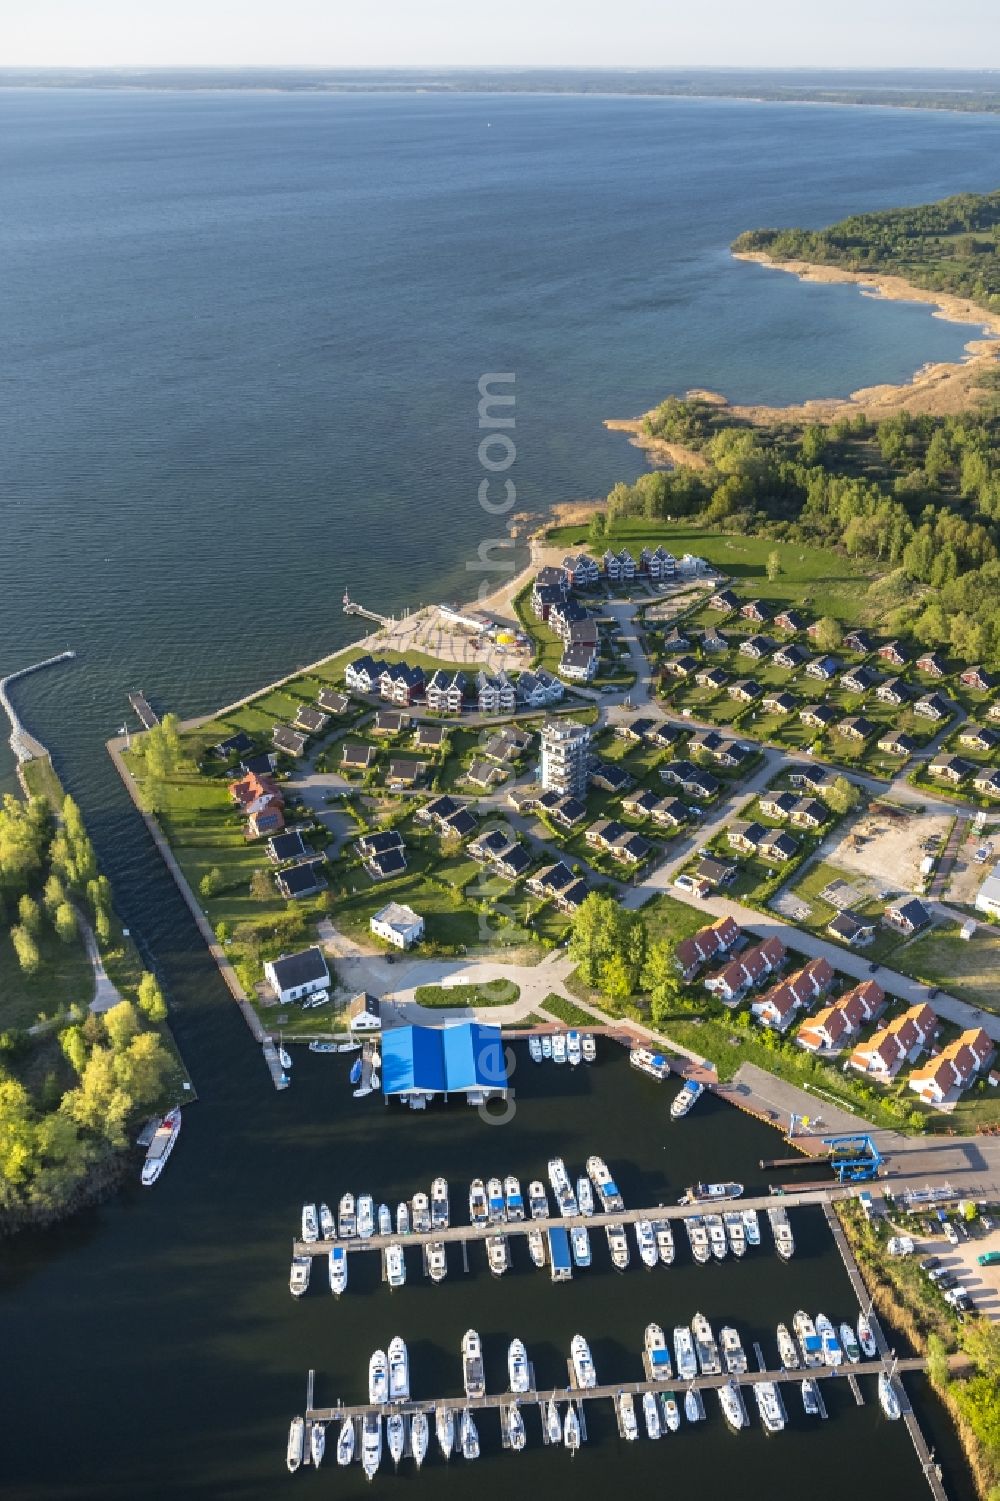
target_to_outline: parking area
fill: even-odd
[[[949,878],[945,900],[958,905],[974,906],[977,893],[986,875],[990,873],[1000,856],[1000,843],[989,825],[983,833],[976,833],[970,825],[965,837],[961,841]]]
[[[958,1245],[952,1245],[943,1235],[918,1240],[916,1254],[921,1259],[932,1255],[938,1259],[939,1266],[967,1290],[976,1312],[996,1322],[1000,1317],[1000,1264],[980,1267],[977,1257],[991,1251],[1000,1251],[1000,1225],[987,1233],[978,1232],[971,1235],[968,1240],[960,1240]]]
[[[951,815],[913,812],[900,808],[875,805],[873,809],[854,821],[825,856],[840,868],[866,875],[886,894],[920,893],[924,882],[920,865],[926,856],[937,851],[949,833],[953,820]]]

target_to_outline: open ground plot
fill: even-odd
[[[877,805],[853,823],[829,849],[829,860],[842,870],[856,872],[871,878],[886,895],[921,891],[924,879],[920,871],[921,862],[926,855],[943,847],[953,822],[951,815],[919,811],[882,803]]]
[[[916,977],[935,985],[981,1009],[1000,1013],[1000,928],[981,922],[968,940],[960,937],[961,927],[958,923],[944,923],[905,946],[905,969]]]
[[[879,925],[885,903],[876,896],[881,887],[871,876],[848,871],[826,860],[808,866],[799,879],[783,890],[772,904],[777,911],[798,925],[829,938],[825,928],[842,911],[849,911],[854,917],[868,919]],[[900,934],[877,925],[874,939],[860,950],[873,961],[886,962],[901,943]]]

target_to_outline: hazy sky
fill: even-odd
[[[680,66],[684,65],[874,67],[1000,67],[1000,5],[994,0],[837,0],[826,6],[798,0],[578,0],[356,0],[142,0],[10,0],[0,21],[0,65],[308,65],[329,67],[432,65]]]

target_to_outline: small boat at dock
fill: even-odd
[[[424,1192],[419,1192],[413,1196],[411,1205],[412,1225],[414,1233],[428,1233],[431,1229],[431,1216],[428,1196]]]
[[[644,1337],[644,1347],[647,1357],[647,1362],[650,1375],[653,1380],[669,1380],[672,1376],[670,1355],[662,1327],[656,1323],[651,1323],[646,1326]]]
[[[359,1084],[362,1075],[363,1063],[362,1059],[358,1058],[352,1065],[349,1074],[349,1082],[352,1086]]]
[[[290,1424],[286,1456],[287,1467],[290,1473],[295,1473],[301,1465],[305,1451],[305,1426],[304,1419],[300,1416],[296,1416]]]
[[[403,1236],[408,1234],[410,1230],[410,1213],[409,1206],[405,1201],[401,1201],[397,1204],[396,1217],[396,1232],[398,1236]]]
[[[564,1217],[575,1217],[579,1212],[579,1206],[563,1159],[558,1157],[549,1160],[548,1175],[560,1214]]]
[[[551,1060],[553,1056],[552,1037],[550,1033],[544,1033],[541,1038],[542,1058],[547,1061]]]
[[[740,1258],[745,1254],[746,1242],[742,1214],[734,1211],[726,1211],[723,1216],[723,1221],[730,1248],[734,1256]]]
[[[576,1192],[580,1214],[588,1217],[594,1214],[595,1206],[592,1186],[588,1177],[582,1176],[577,1179]]]
[[[577,1226],[570,1231],[571,1246],[574,1264],[578,1267],[585,1268],[591,1266],[591,1246],[588,1232],[585,1227]]]
[[[551,1037],[552,1058],[553,1062],[559,1065],[567,1063],[567,1048],[566,1035],[561,1032],[555,1032]]]
[[[462,1338],[463,1382],[467,1398],[474,1399],[485,1395],[485,1379],[481,1338],[476,1330],[469,1329]]]
[[[435,1229],[449,1228],[450,1218],[450,1206],[447,1180],[442,1177],[438,1177],[433,1180],[431,1187],[431,1216],[432,1224]]]
[[[439,1404],[435,1410],[435,1431],[439,1446],[445,1461],[449,1460],[454,1447],[455,1432],[454,1417],[453,1411],[446,1404]]]
[[[545,1239],[544,1233],[538,1227],[528,1230],[527,1239],[529,1254],[533,1264],[539,1269],[544,1268],[546,1262]]]
[[[315,1243],[319,1238],[319,1226],[316,1205],[308,1203],[303,1205],[301,1219],[301,1239],[307,1243]]]
[[[698,1264],[707,1264],[711,1257],[711,1244],[704,1220],[701,1216],[689,1216],[684,1221],[694,1261]]]
[[[862,1313],[858,1315],[857,1326],[857,1336],[863,1354],[868,1358],[875,1358],[878,1353],[877,1343],[875,1339],[874,1332],[868,1318]]]
[[[390,1455],[397,1468],[405,1450],[406,1436],[405,1421],[402,1413],[394,1412],[388,1416],[386,1424],[386,1434]]]
[[[704,1420],[706,1416],[703,1402],[700,1392],[695,1386],[687,1388],[684,1399],[684,1410],[685,1416],[690,1423]]]
[[[587,1173],[593,1185],[601,1204],[603,1212],[608,1213],[622,1212],[624,1208],[623,1198],[606,1164],[602,1158],[595,1154],[588,1157],[586,1165]]]
[[[143,1186],[152,1186],[159,1178],[173,1149],[181,1128],[181,1111],[179,1107],[175,1107],[167,1113],[157,1125],[149,1142],[141,1173],[141,1182]]]
[[[508,1175],[504,1181],[504,1196],[506,1216],[507,1220],[512,1223],[521,1222],[525,1219],[525,1208],[519,1180],[515,1175]]]
[[[656,1394],[647,1391],[643,1396],[642,1402],[643,1406],[643,1414],[648,1438],[652,1440],[658,1440],[661,1436],[660,1410],[656,1400]]]
[[[817,1367],[823,1364],[823,1351],[822,1342],[815,1324],[805,1311],[799,1310],[793,1318],[793,1328],[798,1339],[805,1368]]]
[[[772,1206],[767,1209],[768,1219],[771,1227],[777,1253],[780,1258],[787,1261],[793,1256],[795,1247],[787,1212],[783,1206]]]
[[[582,1048],[580,1034],[575,1030],[570,1030],[567,1034],[566,1042],[567,1056],[568,1063],[575,1068],[582,1062]]]
[[[590,1389],[597,1385],[596,1372],[588,1343],[582,1335],[576,1333],[571,1342],[571,1358],[576,1387],[580,1389]]]
[[[731,1380],[717,1388],[720,1403],[724,1417],[727,1423],[734,1431],[738,1431],[747,1425],[747,1415],[740,1391],[735,1381]]]
[[[375,1225],[375,1214],[374,1201],[370,1195],[360,1195],[357,1201],[357,1232],[360,1239],[370,1239],[374,1233]]]
[[[384,1350],[379,1349],[373,1352],[369,1364],[369,1400],[372,1405],[376,1406],[385,1404],[388,1400],[389,1394],[389,1369],[388,1358]]]
[[[378,1412],[364,1415],[362,1430],[362,1467],[367,1479],[371,1482],[380,1465],[382,1453],[382,1427],[381,1416]]]
[[[579,1421],[576,1411],[571,1402],[567,1408],[563,1428],[563,1440],[565,1448],[575,1455],[580,1445],[581,1433]]]
[[[771,1434],[779,1432],[785,1428],[787,1420],[784,1406],[777,1383],[772,1382],[754,1382],[753,1393],[765,1432]]]
[[[653,1226],[659,1258],[662,1265],[672,1265],[675,1259],[675,1246],[672,1229],[668,1221],[654,1221]]]
[[[758,1247],[761,1243],[761,1236],[759,1216],[756,1209],[743,1209],[742,1218],[746,1244],[751,1247]]]
[[[699,1367],[697,1354],[691,1330],[684,1325],[674,1326],[673,1334],[674,1352],[678,1378],[687,1381],[693,1381],[698,1375]]]
[[[532,1219],[541,1219],[549,1217],[549,1205],[544,1187],[540,1180],[533,1180],[529,1185],[529,1211]]]
[[[720,1341],[723,1359],[727,1372],[732,1375],[744,1374],[748,1367],[748,1360],[738,1332],[733,1326],[724,1326],[720,1331]]]
[[[816,1315],[815,1324],[816,1332],[822,1342],[822,1355],[824,1363],[833,1367],[841,1365],[843,1358],[843,1351],[837,1338],[836,1332],[831,1322],[823,1313]]]
[[[493,1177],[488,1180],[486,1188],[488,1207],[488,1218],[490,1223],[499,1224],[503,1222],[505,1217],[505,1205],[502,1186],[499,1178]]]
[[[544,1408],[546,1430],[549,1443],[555,1445],[560,1443],[562,1436],[562,1421],[558,1405],[554,1399],[550,1399]]]
[[[782,1323],[777,1326],[777,1340],[779,1355],[783,1369],[791,1371],[799,1369],[800,1363],[799,1355],[795,1342],[786,1325]]]
[[[319,1207],[319,1221],[321,1237],[325,1240],[332,1240],[336,1238],[336,1223],[332,1212],[326,1203],[321,1203]]]
[[[851,1325],[845,1321],[839,1327],[839,1341],[848,1362],[853,1364],[860,1362],[861,1352],[855,1332]]]
[[[378,1209],[378,1224],[379,1234],[384,1237],[391,1236],[393,1232],[393,1225],[392,1212],[387,1204],[381,1203]]]
[[[384,1249],[383,1256],[385,1279],[391,1290],[402,1286],[406,1280],[406,1267],[404,1254],[401,1246],[393,1241]]]
[[[356,1437],[353,1419],[345,1417],[342,1422],[338,1437],[336,1456],[338,1466],[346,1467],[353,1461]]]
[[[469,1204],[470,1223],[475,1226],[481,1226],[489,1223],[489,1208],[484,1183],[481,1178],[476,1178],[470,1186]]]
[[[507,1435],[510,1448],[516,1452],[520,1452],[525,1448],[526,1440],[526,1432],[523,1418],[516,1403],[509,1407],[507,1419]]]
[[[308,1256],[293,1256],[291,1264],[289,1283],[291,1294],[297,1298],[303,1296],[308,1289],[312,1263],[312,1258]]]
[[[710,1323],[702,1313],[696,1313],[691,1322],[691,1326],[699,1366],[702,1374],[706,1376],[721,1374],[721,1365],[718,1347]]]
[[[638,1439],[638,1428],[633,1397],[630,1392],[622,1392],[618,1394],[617,1404],[621,1434],[626,1441],[632,1442]]]
[[[629,1059],[631,1066],[639,1071],[644,1073],[658,1082],[662,1082],[669,1076],[669,1066],[665,1057],[661,1054],[645,1047],[640,1046],[631,1048]]]
[[[478,1458],[480,1453],[480,1446],[477,1426],[471,1413],[468,1408],[463,1408],[460,1425],[460,1438],[463,1457],[467,1460],[473,1460]]]
[[[728,1252],[728,1245],[723,1222],[721,1217],[717,1215],[705,1215],[704,1221],[705,1228],[708,1235],[711,1251],[714,1258],[720,1261],[724,1259]]]
[[[486,1237],[486,1242],[489,1270],[496,1277],[502,1276],[508,1269],[510,1265],[510,1259],[508,1242],[506,1235],[499,1234]]]
[[[514,1338],[510,1343],[508,1351],[508,1365],[509,1387],[510,1391],[515,1394],[523,1394],[528,1392],[530,1384],[530,1371],[525,1344],[518,1338]]]
[[[323,1425],[317,1422],[312,1424],[309,1437],[310,1453],[313,1466],[318,1469],[321,1465],[325,1452],[325,1429]]]
[[[447,1274],[447,1262],[445,1245],[443,1241],[430,1242],[426,1247],[426,1263],[428,1276],[435,1284],[443,1281]]]
[[[418,1471],[421,1467],[427,1453],[429,1438],[429,1425],[426,1413],[422,1410],[418,1410],[412,1414],[410,1422],[410,1443],[411,1453]]]
[[[584,1062],[588,1064],[593,1064],[596,1060],[597,1049],[596,1046],[596,1041],[592,1033],[584,1033],[581,1040],[581,1049]]]
[[[744,1191],[744,1185],[734,1182],[725,1182],[715,1183],[699,1182],[687,1187],[683,1196],[679,1202],[685,1204],[720,1201],[740,1197]]]
[[[355,1235],[357,1225],[354,1195],[347,1193],[342,1196],[338,1206],[338,1226],[339,1238],[343,1240],[351,1238]]]
[[[528,1040],[529,1053],[531,1060],[536,1063],[540,1063],[543,1057],[541,1044],[541,1040],[537,1034],[532,1034]]]
[[[389,1379],[389,1402],[402,1402],[410,1400],[410,1382],[407,1347],[401,1336],[394,1336],[388,1347]]]
[[[670,1110],[670,1119],[679,1120],[686,1116],[700,1097],[704,1092],[704,1085],[694,1079],[687,1079],[671,1103]]]
[[[283,1070],[290,1071],[293,1065],[291,1056],[282,1044],[278,1046],[277,1053],[279,1062]]]
[[[315,1040],[308,1044],[308,1051],[315,1054],[326,1054],[335,1053],[339,1050],[336,1042]]]
[[[650,1220],[642,1219],[635,1222],[635,1233],[640,1259],[647,1268],[652,1268],[656,1266],[658,1261],[658,1253],[655,1235]]]
[[[661,1396],[664,1424],[667,1432],[677,1432],[680,1427],[680,1413],[676,1398],[671,1391]]]
[[[606,1236],[613,1266],[620,1271],[625,1271],[629,1264],[629,1247],[624,1225],[617,1223],[611,1223],[606,1226]]]
[[[816,1381],[810,1378],[804,1378],[801,1383],[801,1393],[804,1411],[807,1416],[819,1416],[821,1411],[818,1387]]]
[[[897,1420],[901,1414],[901,1404],[891,1377],[885,1370],[879,1372],[878,1383],[878,1393],[881,1406],[886,1417],[891,1420]]]
[[[328,1254],[328,1276],[331,1293],[338,1297],[346,1290],[348,1281],[348,1259],[346,1251],[343,1246],[334,1246]]]

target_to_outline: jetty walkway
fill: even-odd
[[[74,650],[67,650],[0,678],[0,705],[6,713],[11,723],[9,742],[19,763],[47,757],[48,752],[45,746],[27,730],[12,703],[8,691],[11,684],[44,669],[75,658],[76,654]]]

